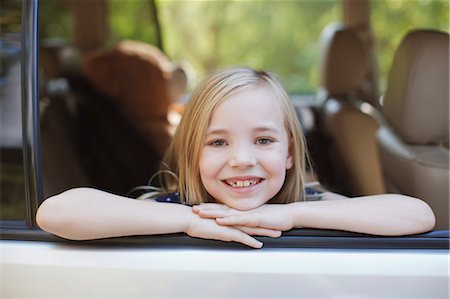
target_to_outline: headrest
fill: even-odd
[[[172,66],[168,58],[158,48],[141,42],[133,41],[121,41],[114,49],[102,49],[91,51],[86,55],[84,63],[84,70],[85,74],[90,81],[98,90],[120,102],[133,117],[142,118],[146,118],[151,115],[156,116],[166,116],[168,107],[171,102],[170,86],[170,81],[172,74]]]
[[[332,23],[325,28],[321,36],[321,84],[327,91],[329,95],[333,95],[340,94],[357,90],[364,78],[369,66],[369,56],[362,42],[353,30],[338,23]]]
[[[393,129],[405,142],[423,144],[444,142],[448,140],[449,130],[449,35],[443,32],[428,30],[416,30],[408,33],[401,43],[395,54],[392,66],[389,73],[387,90],[384,99],[384,116]]]

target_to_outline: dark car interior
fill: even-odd
[[[124,111],[123,102],[117,97],[108,95],[94,85],[83,72],[78,69],[62,69],[58,80],[64,83],[61,89],[50,90],[46,97],[47,105],[42,109],[41,122],[41,129],[44,170],[44,192],[48,195],[57,193],[67,189],[70,185],[87,185],[124,195],[137,186],[147,184],[148,180],[157,169],[163,153],[158,147],[165,136],[156,132],[154,136],[143,134],[133,121],[133,116]],[[146,77],[131,74],[121,71],[120,75],[115,75],[117,81],[111,84],[123,89],[122,93],[128,93],[130,89],[136,89],[136,86],[122,86],[121,82],[139,79],[145,82]],[[56,151],[61,150],[60,146],[55,144],[58,139],[67,149],[67,155],[51,154],[52,148]],[[66,178],[59,175],[61,171],[59,165],[66,164],[69,168],[66,173]],[[152,109],[152,95],[147,95],[148,100],[147,108]],[[161,127],[162,132],[165,128],[165,122]],[[60,163],[55,163],[55,159],[60,159]],[[64,126],[60,126],[60,122],[65,122]],[[90,74],[92,78],[97,74]],[[108,74],[116,74],[114,71]],[[108,64],[113,65],[113,61]]]

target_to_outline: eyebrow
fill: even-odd
[[[260,133],[269,132],[273,133],[280,134],[279,130],[275,127],[268,125],[270,126],[259,126],[251,129],[254,131]],[[207,130],[206,135],[216,135],[227,134],[229,131],[225,129],[220,128],[214,129],[214,128],[211,130]]]

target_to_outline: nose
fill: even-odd
[[[241,144],[236,146],[232,148],[232,151],[229,160],[229,166],[232,167],[237,167],[242,168],[246,167],[253,166],[255,165],[257,160],[254,152],[251,146]]]

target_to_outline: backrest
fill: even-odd
[[[100,49],[92,51],[86,55],[84,66],[85,75],[97,90],[113,99],[118,106],[123,110],[125,114],[151,145],[155,147],[162,156],[171,139],[170,133],[171,128],[167,118],[172,99],[170,88],[172,73],[172,65],[167,57],[157,48],[151,45],[135,41],[122,41],[112,49]]]
[[[449,156],[448,145],[449,135],[449,34],[432,30],[416,30],[408,33],[397,49],[389,75],[387,89],[384,98],[383,113],[387,121],[387,125],[380,128],[377,135],[386,183],[389,191],[402,193],[420,198],[430,204],[437,217],[436,229],[449,229]]]
[[[367,52],[357,35],[353,30],[339,23],[332,23],[323,30],[320,41],[321,45],[321,62],[320,67],[321,85],[329,96],[336,96],[348,94],[350,92],[355,92],[360,86],[369,65],[369,60]]]
[[[332,160],[335,164],[333,172],[337,176],[348,178],[342,181],[336,181],[340,185],[346,185],[346,189],[336,190],[351,195],[366,195],[383,193],[385,191],[375,137],[378,124],[373,115],[377,111],[369,104],[364,102],[362,98],[357,97],[358,92],[365,83],[365,77],[370,67],[370,55],[354,29],[338,24],[331,24],[322,32],[321,44],[322,48],[321,73],[321,84],[326,98],[322,106],[324,124],[332,143]]]
[[[449,113],[449,37],[447,33],[430,30],[416,30],[407,34],[397,50],[389,75],[387,89],[384,98],[383,113],[390,125],[404,141],[413,144],[419,144],[438,143],[448,141],[449,135],[448,117]]]

